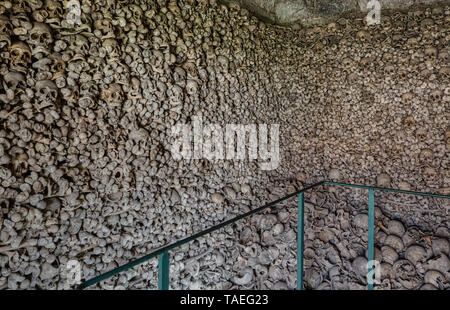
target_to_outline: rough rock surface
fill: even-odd
[[[353,13],[361,16],[369,12],[368,6],[369,0],[222,0],[223,3],[236,3],[246,8],[254,14],[265,20],[273,23],[286,25],[296,23],[304,26],[308,26],[330,22],[337,19],[344,14]],[[386,13],[386,10],[406,10],[415,5],[438,5],[446,2],[439,0],[378,0],[382,13]]]

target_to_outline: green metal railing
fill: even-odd
[[[188,237],[158,249],[144,256],[98,276],[88,280],[79,285],[78,289],[83,289],[93,285],[158,256],[158,288],[161,290],[169,290],[169,251],[180,246],[212,232],[231,224],[237,221],[264,210],[292,197],[297,196],[298,200],[298,220],[297,243],[297,289],[302,291],[303,287],[304,259],[303,255],[304,249],[304,193],[309,190],[324,185],[331,185],[356,188],[367,189],[368,191],[368,261],[374,261],[374,227],[375,191],[382,191],[422,196],[450,199],[449,195],[443,195],[402,190],[369,186],[350,184],[326,181],[322,181],[267,204],[240,215]],[[369,283],[367,288],[373,291],[373,284]],[[373,266],[369,265],[368,272],[372,272]]]

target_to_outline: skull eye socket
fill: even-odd
[[[28,7],[26,3],[24,2],[22,2],[18,4],[19,8],[21,8],[23,10],[28,10]]]
[[[11,52],[11,56],[16,57],[18,57],[20,54],[20,52],[16,50],[12,50]]]
[[[4,25],[5,29],[5,31],[10,32],[14,31],[13,30],[13,28],[11,24],[8,23]]]
[[[31,38],[33,41],[37,41],[39,38],[39,34],[37,33],[33,33],[31,34]]]

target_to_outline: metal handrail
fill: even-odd
[[[373,261],[374,253],[374,191],[384,191],[422,196],[450,199],[450,196],[437,194],[409,191],[388,188],[360,185],[326,181],[321,181],[262,206],[235,217],[190,236],[160,248],[144,256],[84,282],[78,286],[78,290],[86,288],[149,260],[159,255],[158,276],[158,288],[164,290],[169,289],[169,258],[168,251],[233,223],[256,213],[260,212],[294,196],[298,196],[298,210],[297,265],[297,289],[303,290],[303,268],[304,236],[304,192],[322,185],[332,185],[348,187],[360,188],[369,190],[368,239],[368,262]],[[368,290],[373,290],[373,284],[368,283]],[[368,272],[372,272],[372,267],[368,267]]]

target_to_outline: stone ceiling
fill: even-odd
[[[298,23],[306,26],[328,22],[345,13],[356,12],[368,12],[367,6],[368,0],[222,0],[222,2],[232,2],[237,3],[244,7],[254,14],[266,21],[278,24],[282,24],[286,25]],[[450,1],[428,0],[379,0],[382,10],[401,9],[406,9],[414,5],[428,5],[440,2],[448,2]]]

